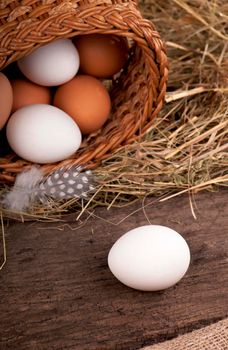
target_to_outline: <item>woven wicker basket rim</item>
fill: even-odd
[[[85,138],[81,149],[71,158],[55,164],[42,165],[45,174],[62,166],[70,166],[78,164],[86,164],[88,168],[96,167],[101,161],[109,156],[120,147],[139,139],[153,125],[153,120],[161,109],[164,101],[168,76],[168,63],[165,46],[154,26],[151,22],[142,17],[136,1],[75,1],[39,0],[21,0],[21,6],[28,6],[29,10],[23,14],[19,13],[15,1],[5,0],[1,3],[0,12],[0,70],[28,54],[38,47],[59,38],[70,38],[76,35],[94,33],[113,34],[125,37],[132,43],[128,64],[117,81],[113,80],[112,102],[113,106],[112,116],[106,125],[96,133]],[[10,153],[5,158],[1,158],[0,167],[0,181],[5,182],[14,181],[16,175],[26,168],[31,166],[31,163],[25,161]]]

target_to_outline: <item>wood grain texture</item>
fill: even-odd
[[[18,222],[11,223],[5,227],[8,258],[7,263],[0,273],[0,349],[27,350],[132,350],[164,340],[211,323],[228,316],[228,238],[228,215],[227,190],[214,193],[201,193],[194,196],[197,221],[192,216],[187,196],[177,197],[162,203],[155,201],[142,211],[140,202],[124,209],[112,209],[108,211],[101,207],[94,212],[101,218],[92,217],[80,227],[80,223],[76,222],[76,214],[71,214],[65,223],[54,223],[28,222],[23,224]],[[187,274],[177,285],[165,291],[157,292],[141,292],[125,287],[114,278],[107,267],[107,253],[116,239],[130,229],[148,223],[146,215],[152,224],[160,224],[168,226],[180,232],[188,242],[192,255],[191,265]]]

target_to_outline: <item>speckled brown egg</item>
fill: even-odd
[[[111,105],[110,95],[100,80],[88,75],[78,75],[70,81],[64,84],[58,88],[55,95],[53,104],[64,111],[73,118],[83,134],[88,134],[96,131],[101,128],[108,118],[110,113]]]
[[[128,43],[126,39],[122,37],[113,35],[97,34],[89,34],[75,37],[74,42],[78,51],[80,59],[80,69],[83,73],[91,75],[100,78],[109,78],[119,72],[124,65],[128,57]]]
[[[41,86],[27,80],[17,79],[19,80],[15,80],[11,81],[12,86],[13,90],[13,105],[12,110],[13,112],[25,106],[33,104],[50,104],[51,102],[51,92],[49,88],[47,87]]]
[[[12,87],[7,77],[2,73],[0,73],[0,130],[1,130],[7,121],[7,120],[10,115],[12,109],[13,97]]]

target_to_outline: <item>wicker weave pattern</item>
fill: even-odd
[[[120,77],[114,81],[111,94],[113,110],[110,118],[103,128],[96,133],[87,137],[83,142],[82,146],[73,159],[69,159],[54,165],[43,165],[44,170],[48,172],[64,165],[83,164],[93,167],[121,146],[133,141],[142,135],[152,124],[154,118],[161,109],[165,94],[168,75],[168,68],[167,59],[164,47],[159,35],[151,22],[143,18],[136,5],[138,1],[104,0],[96,1],[86,0],[82,1],[76,0],[69,1],[53,0],[22,0],[18,6],[18,1],[6,0],[1,0],[0,9],[0,70],[44,44],[63,37],[68,38],[81,34],[97,33],[114,34],[126,37],[131,44],[130,59]],[[9,155],[5,159],[1,159],[0,166],[2,170],[0,177],[1,181],[13,181],[16,174],[30,164],[23,160],[19,159],[14,155]]]

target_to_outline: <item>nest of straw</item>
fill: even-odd
[[[141,10],[146,18],[152,19],[161,35],[166,42],[170,64],[170,74],[165,106],[146,135],[141,141],[121,149],[108,159],[96,170],[102,186],[96,196],[101,204],[109,205],[149,194],[164,195],[169,195],[191,190],[212,189],[216,185],[226,185],[228,181],[228,83],[228,37],[226,37],[228,20],[228,6],[226,0],[210,1],[163,0],[158,2],[154,0],[141,1]]]
[[[141,11],[145,17],[152,20],[166,43],[170,65],[169,81],[165,105],[151,128],[141,140],[118,150],[95,170],[98,186],[97,190],[85,204],[75,199],[63,203],[55,202],[49,202],[47,207],[39,205],[31,209],[31,213],[35,216],[48,216],[68,211],[78,206],[83,209],[98,205],[108,207],[126,205],[138,199],[150,195],[160,196],[166,199],[184,192],[192,192],[204,189],[215,190],[220,186],[227,186],[228,182],[228,83],[228,39],[227,34],[228,14],[228,5],[226,0],[190,0],[145,0],[140,2]]]

